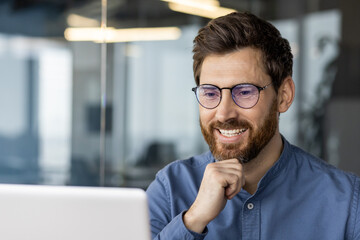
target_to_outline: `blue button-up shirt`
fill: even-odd
[[[178,240],[195,239],[209,239],[220,240],[231,239],[254,240],[262,239],[275,240],[360,240],[360,210],[359,195],[360,181],[359,177],[342,171],[290,144],[283,138],[284,144],[283,151],[279,159],[260,181],[256,193],[252,195],[242,189],[232,200],[228,200],[225,209],[209,224],[202,235],[189,231],[185,226],[182,219],[182,214],[191,206],[197,195],[205,168],[208,164],[215,161],[210,152],[184,160],[176,161],[170,164],[160,171],[147,191],[149,203],[152,235],[154,239]]]

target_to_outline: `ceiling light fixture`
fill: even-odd
[[[168,2],[169,7],[171,10],[184,13],[213,19],[218,17],[223,16],[232,12],[236,12],[236,10],[234,9],[227,8],[221,7],[219,1],[215,0],[161,0],[167,2]]]
[[[181,30],[176,27],[160,27],[156,28],[134,28],[122,29],[108,28],[104,29],[100,28],[67,28],[64,33],[65,39],[69,41],[82,41],[105,42],[109,43],[118,42],[124,42],[147,41],[175,40],[181,37]]]

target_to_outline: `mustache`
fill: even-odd
[[[210,125],[211,128],[219,128],[227,130],[238,128],[240,129],[243,128],[248,128],[248,129],[252,128],[252,126],[248,121],[242,120],[237,120],[233,119],[225,122],[216,121],[211,124]]]

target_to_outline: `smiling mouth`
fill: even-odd
[[[236,129],[228,130],[222,129],[218,129],[221,134],[226,137],[231,137],[239,135],[245,132],[248,129],[243,128],[245,129]]]

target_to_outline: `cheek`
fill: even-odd
[[[254,127],[258,130],[263,127],[266,123],[268,121],[274,118],[277,113],[277,99],[272,99],[274,100],[268,100],[273,103],[268,106],[264,107],[258,110],[256,114],[254,114]]]
[[[260,96],[260,100],[259,101],[252,110],[249,114],[251,114],[251,118],[253,122],[256,127],[259,127],[263,125],[267,118],[273,111],[277,111],[277,97],[272,94],[266,94],[268,95],[264,95]]]
[[[207,109],[204,109],[204,108],[200,106],[199,108],[199,112],[200,120],[202,123],[202,124],[206,126],[213,120],[215,116],[213,115],[216,115],[212,112],[215,112]]]
[[[258,131],[256,130],[260,129],[263,124],[264,124],[267,114],[269,114],[269,109],[261,108],[257,108],[255,109],[251,109],[253,110],[249,111],[246,117],[246,120],[253,126],[253,130]]]

